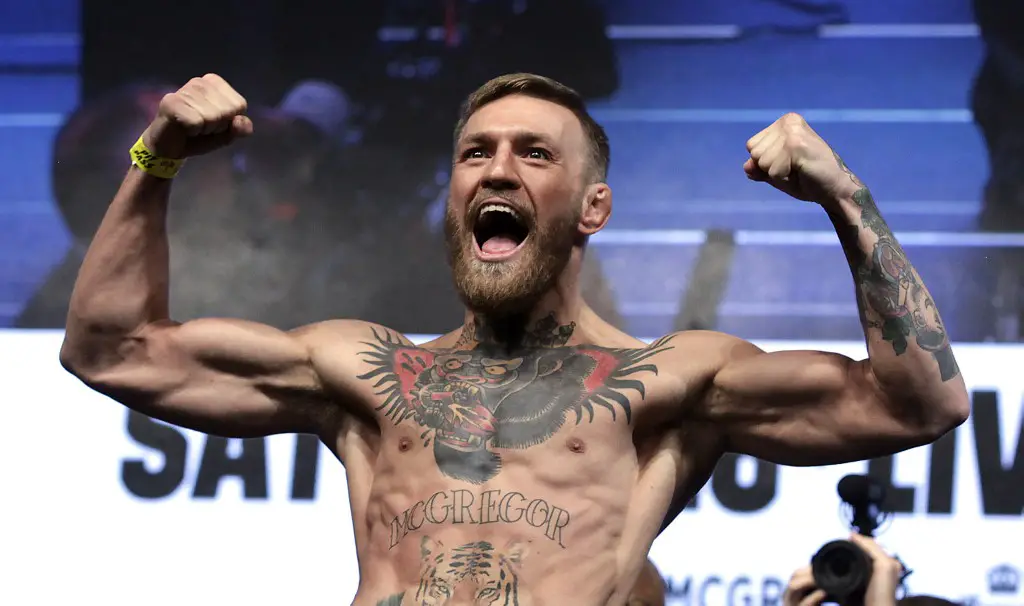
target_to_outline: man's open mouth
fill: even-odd
[[[502,260],[510,257],[520,249],[529,235],[529,228],[523,217],[513,207],[500,203],[486,203],[481,206],[473,226],[473,232],[475,247],[478,257],[484,260]]]

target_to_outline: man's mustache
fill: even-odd
[[[489,200],[499,199],[507,203],[519,213],[524,219],[528,219],[532,217],[532,208],[513,193],[503,190],[480,189],[467,209],[467,218],[474,217],[483,203]]]
[[[518,200],[515,195],[503,190],[495,190],[481,189],[474,198],[473,203],[477,204],[485,200],[497,198],[501,199],[512,204],[517,204]]]

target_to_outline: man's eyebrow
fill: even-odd
[[[485,132],[477,132],[466,136],[460,141],[460,145],[478,145],[491,142],[493,138]]]
[[[543,143],[549,145],[554,146],[554,142],[549,136],[533,131],[524,130],[515,132],[512,136],[513,140],[519,144]],[[467,135],[460,143],[460,145],[479,145],[493,143],[495,136],[489,133],[483,132],[478,132]]]
[[[554,141],[548,136],[543,134],[530,131],[523,131],[514,136],[518,143],[525,144],[542,143],[551,146],[555,145]]]

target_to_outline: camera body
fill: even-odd
[[[841,604],[860,603],[871,579],[872,565],[871,557],[852,541],[836,540],[823,545],[811,559],[812,573],[816,586],[827,593],[826,601]],[[886,517],[883,507],[885,499],[885,486],[867,475],[848,475],[840,480],[837,489],[848,515],[851,529],[864,536],[871,537]]]

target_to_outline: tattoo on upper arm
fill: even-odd
[[[648,359],[671,348],[669,335],[642,349],[614,349],[587,345],[563,346],[572,328],[554,326],[553,318],[541,325],[544,334],[512,350],[483,341],[470,348],[435,351],[404,344],[395,334],[376,332],[361,355],[372,369],[358,378],[372,382],[383,402],[377,409],[397,425],[409,420],[424,429],[421,435],[425,446],[432,444],[436,464],[445,475],[479,485],[499,473],[502,459],[493,449],[525,449],[546,441],[575,413],[575,423],[593,422],[597,409],[604,409],[613,421],[631,422],[630,393],[645,397],[645,384],[636,378],[643,373],[657,374],[658,369]]]
[[[942,380],[947,381],[957,376],[959,372],[945,328],[934,302],[919,276],[881,215],[870,192],[849,170],[837,154],[836,161],[860,188],[852,197],[860,210],[859,224],[850,224],[840,217],[833,217],[841,243],[854,275],[861,321],[866,329],[880,329],[883,340],[890,342],[896,355],[904,354],[911,338],[922,348],[931,353],[937,362]],[[869,230],[875,237],[862,242],[862,230]],[[868,247],[863,242],[874,240]]]

